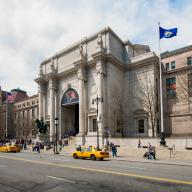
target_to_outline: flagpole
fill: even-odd
[[[163,93],[162,78],[162,66],[161,55],[161,51],[160,36],[160,32],[159,35],[159,63],[160,79],[160,110],[161,126],[161,137],[160,144],[165,146],[166,144],[164,133],[164,123],[163,108]],[[160,22],[158,22],[159,27],[160,29]]]

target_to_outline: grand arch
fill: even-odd
[[[79,95],[75,89],[70,88],[66,90],[62,98],[61,103],[61,134],[62,138],[65,134],[70,134],[75,135],[79,133]]]

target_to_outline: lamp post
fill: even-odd
[[[58,119],[56,116],[55,121],[55,147],[54,154],[59,154],[57,147],[57,133],[58,123]]]
[[[97,117],[97,149],[99,149],[99,135],[98,122],[98,105],[100,101],[102,104],[103,100],[103,97],[101,97],[99,98],[97,94],[97,97],[93,99],[92,100],[92,104],[96,103],[97,107],[96,109]]]

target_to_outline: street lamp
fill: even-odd
[[[57,147],[57,133],[58,123],[58,119],[56,116],[55,121],[55,147],[54,154],[59,154]]]
[[[101,97],[99,98],[97,94],[97,97],[93,99],[92,100],[92,104],[96,103],[97,107],[96,111],[97,113],[97,149],[99,149],[99,135],[98,122],[98,105],[100,101],[102,104],[103,100],[103,97]]]

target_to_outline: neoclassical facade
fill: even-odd
[[[133,44],[129,41],[123,41],[108,27],[93,35],[85,38],[79,42],[57,53],[51,57],[43,61],[40,65],[39,76],[34,80],[38,83],[39,89],[39,119],[43,117],[49,126],[50,140],[53,140],[55,136],[55,126],[54,121],[57,116],[59,120],[58,131],[60,138],[66,133],[76,133],[76,144],[96,144],[97,134],[99,135],[99,144],[104,145],[105,130],[109,130],[111,136],[119,136],[130,137],[134,136],[145,137],[157,136],[159,132],[158,118],[159,114],[158,109],[158,79],[159,74],[158,59],[154,52],[151,52],[149,46],[143,45]]]

